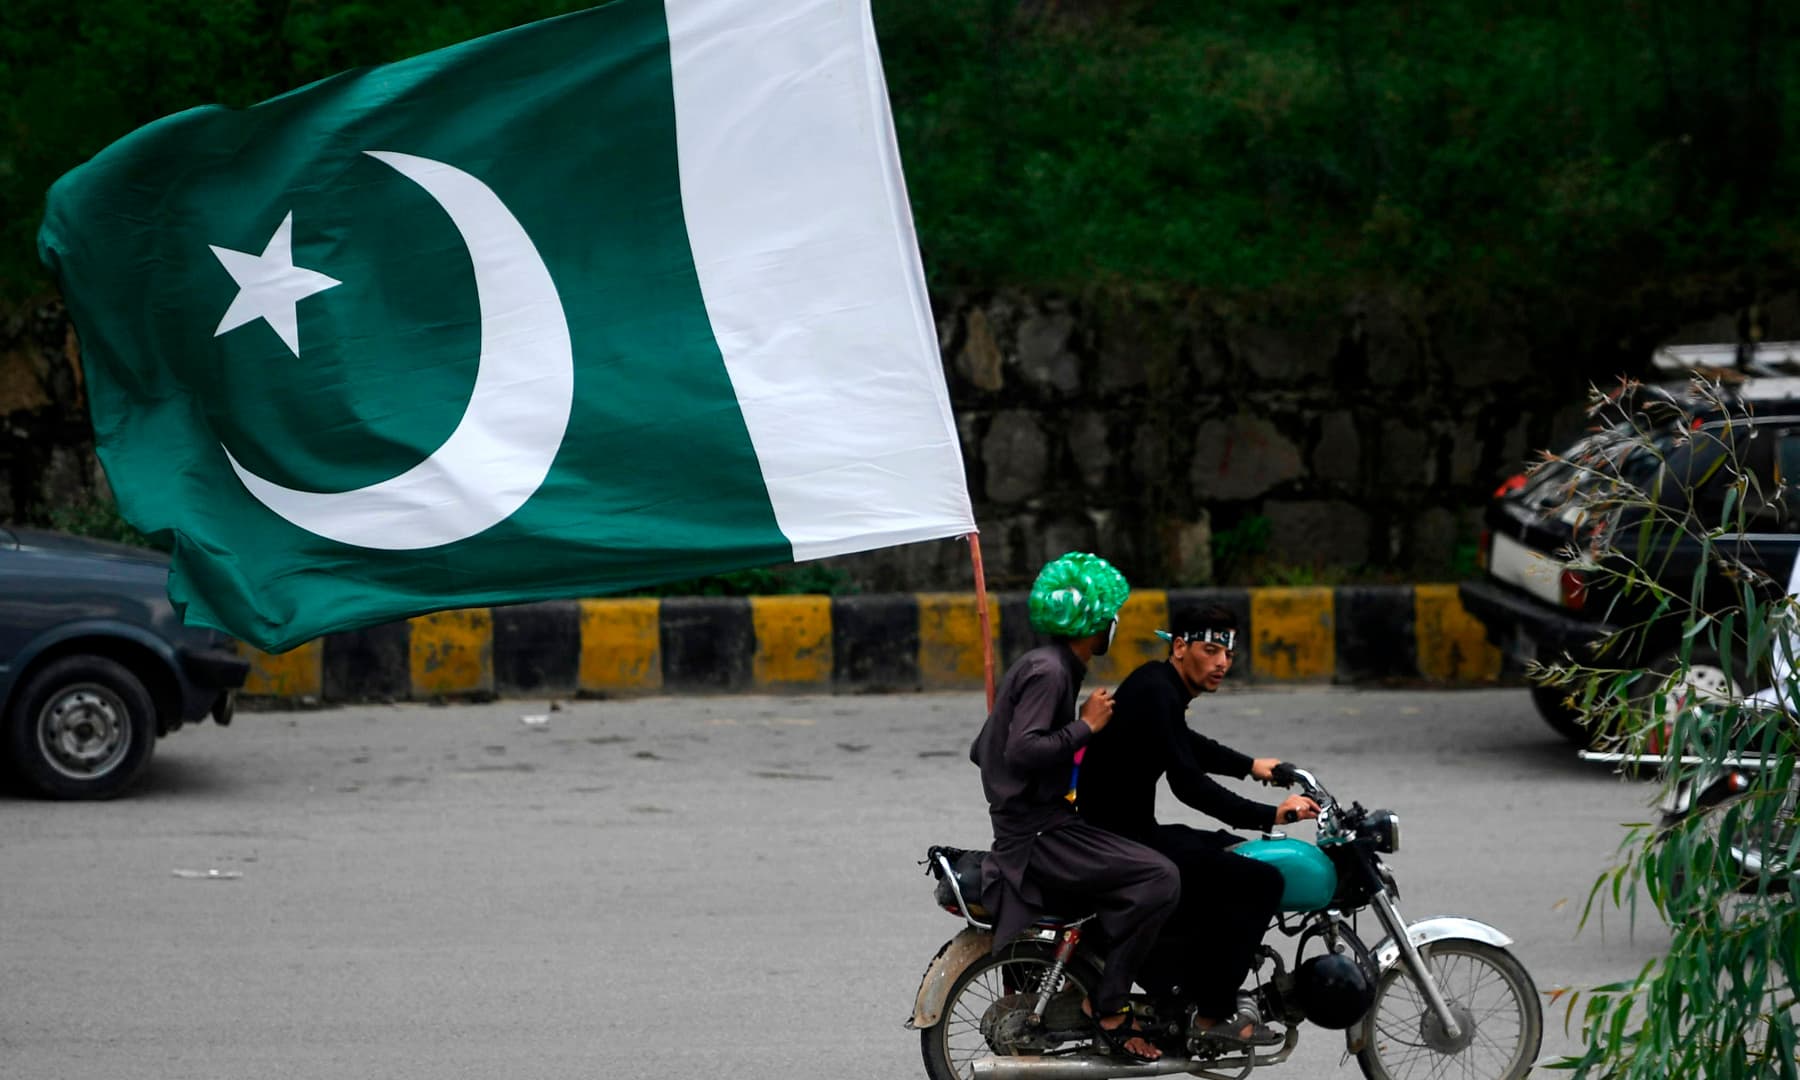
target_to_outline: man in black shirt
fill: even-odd
[[[1278,1038],[1237,1002],[1237,995],[1281,898],[1282,878],[1274,867],[1226,850],[1244,838],[1224,830],[1208,831],[1155,821],[1157,783],[1165,774],[1177,799],[1236,828],[1268,829],[1280,823],[1317,816],[1318,806],[1306,796],[1293,795],[1277,806],[1249,800],[1218,784],[1213,775],[1268,781],[1279,758],[1254,759],[1191,730],[1184,719],[1187,707],[1196,695],[1218,690],[1235,654],[1237,622],[1231,611],[1213,606],[1158,633],[1171,642],[1169,659],[1143,664],[1118,686],[1111,723],[1090,739],[1079,776],[1078,805],[1083,819],[1163,853],[1178,867],[1181,881],[1180,904],[1165,928],[1152,964],[1140,971],[1140,981],[1173,992],[1195,1006],[1195,1028],[1218,1039],[1270,1043]]]

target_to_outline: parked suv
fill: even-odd
[[[122,792],[148,764],[158,737],[209,715],[221,725],[231,722],[236,690],[249,672],[232,639],[214,631],[183,626],[167,597],[168,558],[155,552],[50,532],[0,527],[0,763],[37,794],[60,799],[104,799]]]
[[[1589,433],[1534,473],[1508,480],[1488,506],[1483,546],[1485,578],[1459,587],[1465,608],[1486,626],[1488,637],[1516,664],[1575,656],[1621,628],[1633,628],[1605,664],[1673,671],[1686,610],[1658,612],[1641,597],[1621,592],[1614,572],[1586,573],[1572,566],[1565,556],[1605,529],[1612,548],[1634,549],[1647,536],[1651,550],[1633,553],[1635,563],[1684,598],[1701,574],[1703,607],[1730,607],[1742,583],[1709,563],[1698,533],[1718,525],[1732,505],[1745,524],[1710,539],[1713,554],[1731,557],[1756,572],[1768,600],[1788,589],[1800,545],[1800,378],[1782,373],[1790,361],[1800,371],[1800,346],[1780,342],[1737,357],[1735,347],[1692,347],[1659,352],[1657,365],[1665,370],[1697,370],[1718,382],[1702,395],[1691,381],[1639,388],[1607,410],[1618,422]],[[1596,514],[1595,487],[1615,476],[1642,486],[1659,483],[1663,508],[1691,515],[1701,528],[1657,528],[1639,534],[1643,511],[1627,507]],[[1696,639],[1686,680],[1698,693],[1754,690],[1758,673],[1727,669],[1718,653]],[[1578,711],[1567,705],[1568,687],[1534,685],[1530,691],[1539,713],[1560,735],[1585,746],[1591,738]],[[1729,459],[1755,479],[1734,494],[1731,470],[1716,466]]]

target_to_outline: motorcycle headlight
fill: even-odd
[[[1380,809],[1369,812],[1360,830],[1373,839],[1376,850],[1383,853],[1394,853],[1400,849],[1400,823],[1398,815],[1389,810]]]

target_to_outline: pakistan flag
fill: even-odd
[[[207,106],[165,118],[121,139],[52,187],[38,245],[77,323],[100,456],[128,520],[174,541],[170,593],[187,617],[277,652],[325,632],[450,607],[602,593],[708,573],[969,533],[974,527],[866,3],[831,0],[619,0],[604,7],[511,30],[390,65],[340,75],[241,111]]]

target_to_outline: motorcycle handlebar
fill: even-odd
[[[1336,811],[1334,801],[1317,780],[1308,770],[1283,761],[1271,770],[1269,783],[1288,789],[1298,784],[1302,794],[1314,800],[1319,805],[1322,817],[1327,817]],[[1281,824],[1291,824],[1298,820],[1298,815],[1290,811],[1282,815]]]
[[[1287,789],[1298,784],[1303,794],[1316,799],[1324,790],[1315,777],[1308,770],[1283,761],[1272,769],[1270,783]]]

